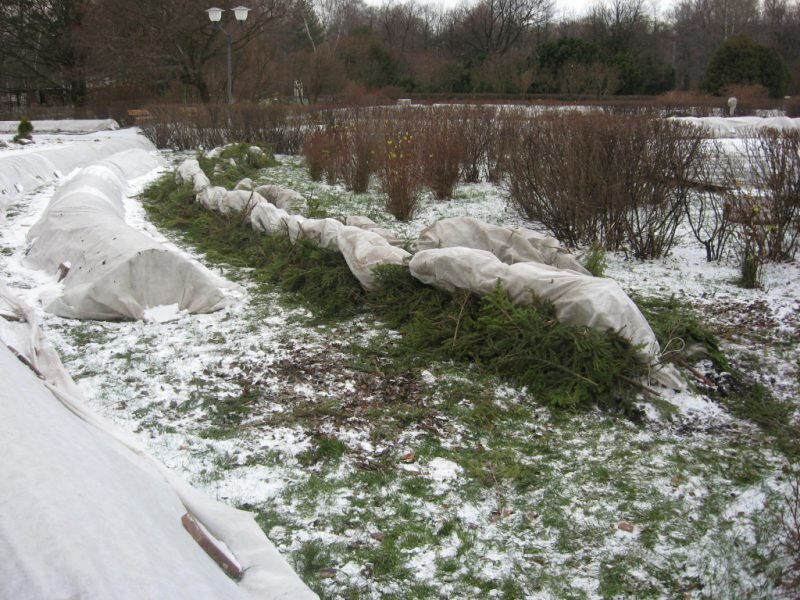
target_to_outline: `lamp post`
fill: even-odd
[[[206,10],[210,21],[226,36],[227,48],[227,104],[233,104],[232,87],[232,63],[231,59],[232,43],[232,35],[223,28],[220,23],[224,9],[213,7]],[[233,9],[234,14],[237,21],[243,22],[247,19],[250,9],[244,6],[240,6]]]

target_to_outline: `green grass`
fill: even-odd
[[[690,308],[673,297],[666,299],[636,297],[635,300],[655,332],[667,359],[682,365],[690,364],[701,358],[709,358],[717,373],[726,373],[726,383],[718,388],[711,388],[702,390],[720,402],[735,416],[753,422],[772,438],[775,448],[788,457],[795,459],[800,457],[800,430],[791,417],[796,409],[792,404],[778,400],[767,387],[757,381],[752,371],[754,366],[739,358],[739,366],[733,365],[720,348],[718,339],[699,319]]]
[[[315,437],[313,444],[313,449],[305,452],[298,457],[301,464],[305,466],[311,466],[322,462],[329,463],[334,463],[339,461],[347,451],[347,446],[342,441],[330,436],[320,434]]]

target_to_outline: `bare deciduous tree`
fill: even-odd
[[[473,54],[486,56],[507,53],[524,39],[524,34],[532,28],[549,20],[552,16],[553,6],[552,0],[482,0],[475,5],[465,9],[460,19],[464,44]]]
[[[0,84],[8,88],[56,88],[64,90],[72,103],[80,103],[86,94],[86,59],[88,50],[80,34],[82,24],[89,5],[89,0],[4,0],[0,5],[0,38],[2,53]]]
[[[225,39],[209,20],[204,10],[207,3],[196,0],[140,0],[133,2],[122,0],[97,0],[93,8],[91,36],[95,50],[94,54],[97,68],[103,68],[113,79],[158,85],[177,80],[196,89],[203,101],[211,98],[208,69],[209,64],[224,55]],[[232,36],[233,49],[237,50],[264,33],[268,24],[285,15],[289,7],[289,0],[269,0],[257,4],[243,24],[229,20],[225,26]],[[231,8],[232,2],[223,2],[223,8]]]

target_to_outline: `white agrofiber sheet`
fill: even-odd
[[[749,131],[761,128],[771,128],[783,130],[800,128],[800,118],[778,117],[764,117],[750,116],[743,117],[672,117],[674,120],[704,128],[716,138],[740,138],[746,135]]]
[[[278,190],[285,190],[276,186],[261,186],[250,192],[243,190],[228,192],[223,188],[209,185],[208,180],[196,160],[190,159],[183,162],[176,170],[177,183],[191,182],[196,193],[196,200],[210,209],[225,212],[233,209],[228,200],[232,194],[238,194],[240,205],[248,194],[256,199],[242,205],[249,211],[247,219],[255,230],[270,234],[286,234],[293,244],[299,239],[308,239],[317,246],[341,252],[351,271],[366,291],[373,291],[377,284],[372,269],[381,264],[405,265],[411,255],[404,250],[391,245],[380,233],[357,227],[347,226],[332,218],[320,219],[307,219],[272,204],[268,199],[275,198]]]
[[[331,218],[325,218],[323,219],[305,219],[300,225],[300,238],[309,240],[316,246],[331,250],[340,251],[338,240],[339,234],[345,226],[338,220]]]
[[[489,293],[499,284],[509,295],[512,302],[523,305],[530,304],[534,296],[549,301],[554,305],[558,320],[564,323],[614,331],[638,348],[637,356],[643,363],[654,365],[653,377],[665,386],[678,389],[685,387],[675,370],[656,367],[661,350],[654,333],[639,309],[614,280],[598,278],[533,262],[506,265],[489,251],[460,247],[422,250],[413,256],[409,264],[411,274],[424,283],[452,292],[460,288],[481,295]]]
[[[191,182],[193,186],[193,192],[198,193],[210,185],[210,181],[201,168],[197,159],[186,159],[177,167],[175,176],[177,184],[181,184],[185,182]]]
[[[190,487],[139,447],[135,441],[90,410],[37,325],[33,311],[16,300],[0,282],[0,369],[4,380],[0,393],[0,480],[0,598],[80,598],[85,600],[161,598],[194,600],[200,598],[309,600],[315,598],[261,531],[250,514],[222,505]],[[245,571],[238,584],[217,565],[185,530],[180,520],[188,512],[208,531],[214,543]]]
[[[180,310],[194,313],[218,310],[226,304],[217,276],[130,227],[125,221],[122,197],[130,179],[146,174],[160,164],[147,150],[135,149],[117,153],[106,160],[85,168],[58,190],[43,215],[28,233],[29,249],[26,262],[33,267],[55,274],[62,264],[70,268],[64,279],[63,293],[45,308],[50,312],[68,318],[108,320],[119,319],[141,319],[148,308],[176,304]]]
[[[287,229],[286,220],[290,217],[289,213],[282,209],[276,207],[267,201],[263,201],[256,204],[250,212],[250,219],[253,229],[267,234],[286,233]]]
[[[337,241],[339,250],[344,257],[351,271],[366,291],[374,291],[378,287],[374,272],[375,267],[382,265],[406,265],[411,258],[411,254],[402,249],[388,243],[386,239],[377,233],[350,226],[343,226],[339,231]]]
[[[0,153],[0,219],[6,208],[15,199],[40,187],[54,182],[75,169],[98,161],[123,151],[131,149],[138,149],[155,153],[156,149],[146,138],[133,132],[120,132],[112,137],[94,141],[80,140],[66,142],[56,147],[38,148],[34,145],[17,150]]]
[[[306,200],[299,192],[291,189],[276,185],[263,185],[255,188],[255,191],[265,198],[269,202],[282,209],[294,214],[303,214],[308,208]]]
[[[551,265],[563,269],[570,269],[578,273],[589,275],[588,271],[554,238],[524,229],[514,229],[488,224],[471,217],[454,217],[440,220],[423,230],[414,245],[417,251],[438,248],[461,247],[489,251],[503,263],[510,264],[525,262],[534,262]]]
[[[396,236],[396,234],[390,230],[380,226],[371,219],[367,217],[358,215],[351,215],[346,218],[346,225],[353,226],[379,234],[390,244],[394,246],[402,246],[402,240]]]
[[[249,225],[252,209],[260,202],[264,202],[264,198],[254,191],[242,190],[227,191],[219,203],[219,211],[226,215],[239,212],[244,213],[244,223]]]
[[[32,134],[35,137],[37,133],[60,133],[81,134],[115,130],[119,129],[119,125],[114,119],[90,119],[74,120],[66,119],[64,120],[36,120],[30,121],[34,128]],[[19,121],[0,121],[0,133],[16,133],[19,125]]]

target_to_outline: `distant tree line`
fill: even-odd
[[[233,38],[236,97],[242,101],[291,96],[296,81],[302,81],[305,96],[312,102],[328,96],[355,97],[367,90],[394,87],[409,93],[578,94],[659,94],[669,90],[702,90],[723,95],[730,85],[759,85],[776,98],[800,89],[800,0],[680,0],[667,16],[652,13],[646,0],[598,0],[582,18],[560,17],[554,0],[472,0],[448,11],[414,0],[388,0],[381,6],[368,6],[361,0],[253,0],[248,20],[238,24],[228,11],[222,24]],[[153,97],[210,101],[223,99],[226,78],[225,37],[211,25],[205,12],[212,2],[205,0],[0,0],[0,92],[36,91],[35,101],[80,103],[101,90],[139,90]],[[222,8],[229,9],[243,0],[214,0]]]

